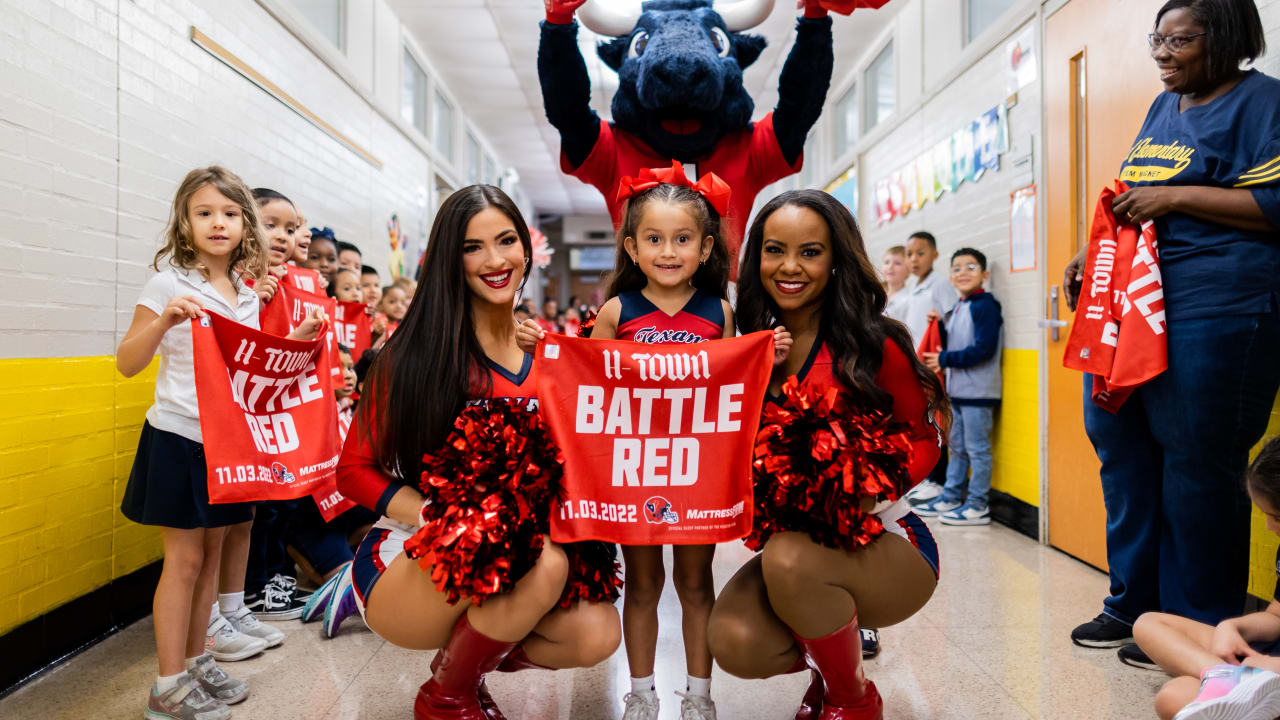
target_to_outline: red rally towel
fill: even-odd
[[[1117,181],[1114,188],[1104,188],[1099,198],[1092,227],[1081,296],[1065,352],[1064,367],[1094,374],[1092,395],[1095,403],[1109,412],[1116,413],[1134,390],[1167,369],[1168,361],[1163,289],[1154,224],[1149,222],[1140,228],[1131,224],[1120,224],[1111,209],[1116,196],[1128,190],[1127,184]]]
[[[941,337],[940,324],[940,319],[934,318],[930,320],[924,335],[917,350],[917,357],[924,363],[924,353],[939,353],[943,350]],[[943,383],[945,388],[945,375],[942,371],[937,373],[939,381]]]

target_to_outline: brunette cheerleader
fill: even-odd
[[[838,388],[842,401],[868,418],[881,414],[901,432],[896,487],[854,501],[842,511],[861,518],[860,537],[832,537],[834,502],[801,508],[804,520],[797,523],[795,509],[757,507],[757,538],[764,540],[762,552],[741,568],[724,588],[715,605],[708,634],[713,657],[727,671],[743,678],[762,678],[812,668],[813,679],[796,719],[859,720],[883,717],[882,702],[873,684],[863,674],[859,622],[878,629],[901,622],[920,610],[932,595],[938,578],[938,551],[926,526],[911,511],[901,495],[926,476],[938,456],[938,432],[930,419],[946,419],[950,413],[938,379],[915,358],[905,326],[882,315],[887,297],[867,256],[859,231],[848,210],[825,192],[802,190],[782,194],[762,207],[747,237],[738,290],[738,322],[743,334],[785,324],[795,340],[788,358],[771,376],[770,401],[781,404],[784,382],[792,375],[808,389]],[[767,497],[775,488],[764,487],[757,472],[756,497]],[[772,514],[789,512],[791,525]],[[762,522],[772,531],[759,532]]]
[[[434,223],[418,289],[402,324],[374,362],[355,432],[350,435],[338,468],[339,489],[345,496],[384,515],[361,544],[351,567],[356,600],[369,627],[389,642],[408,649],[439,649],[431,678],[420,688],[415,705],[415,719],[483,720],[502,717],[483,686],[483,674],[498,669],[589,667],[612,655],[620,641],[619,617],[610,603],[583,601],[558,609],[570,567],[564,549],[547,540],[533,565],[507,593],[491,595],[478,605],[467,599],[452,603],[418,562],[405,554],[405,544],[423,523],[424,496],[417,488],[424,455],[440,448],[464,406],[507,399],[533,402],[536,389],[533,358],[517,348],[512,308],[531,261],[529,229],[512,201],[497,187],[476,184],[454,193],[442,205]]]

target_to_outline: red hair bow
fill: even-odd
[[[695,183],[691,182],[686,175],[682,164],[677,160],[673,160],[670,168],[642,168],[637,177],[624,176],[620,182],[616,199],[619,203],[640,193],[662,184],[669,184],[688,187],[702,195],[722,218],[728,213],[731,188],[723,179],[711,172],[706,173]]]

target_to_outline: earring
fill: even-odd
[[[636,258],[634,257],[632,257],[633,265],[638,267],[638,262]]]
[[[833,267],[831,271],[831,275],[834,276],[837,274],[837,269]]]

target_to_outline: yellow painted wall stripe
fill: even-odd
[[[1277,548],[1280,548],[1280,538],[1265,528],[1265,518],[1255,505],[1252,509],[1252,520],[1250,550],[1250,569],[1249,592],[1258,597],[1269,600],[1273,598],[1277,580],[1276,561]],[[1273,409],[1265,438],[1251,451],[1251,460],[1266,442],[1276,435],[1280,435],[1280,397]]]
[[[0,391],[0,634],[161,558],[159,530],[133,524],[117,510],[129,474],[145,412],[153,400],[156,363],[133,379],[125,379],[116,372],[114,356],[100,357],[0,360],[0,371],[11,383]]]
[[[992,488],[1008,494],[1036,507],[1039,503],[1040,475],[1039,359],[1037,350],[1005,349],[1002,356],[1002,402],[997,412],[992,441],[993,467]]]

